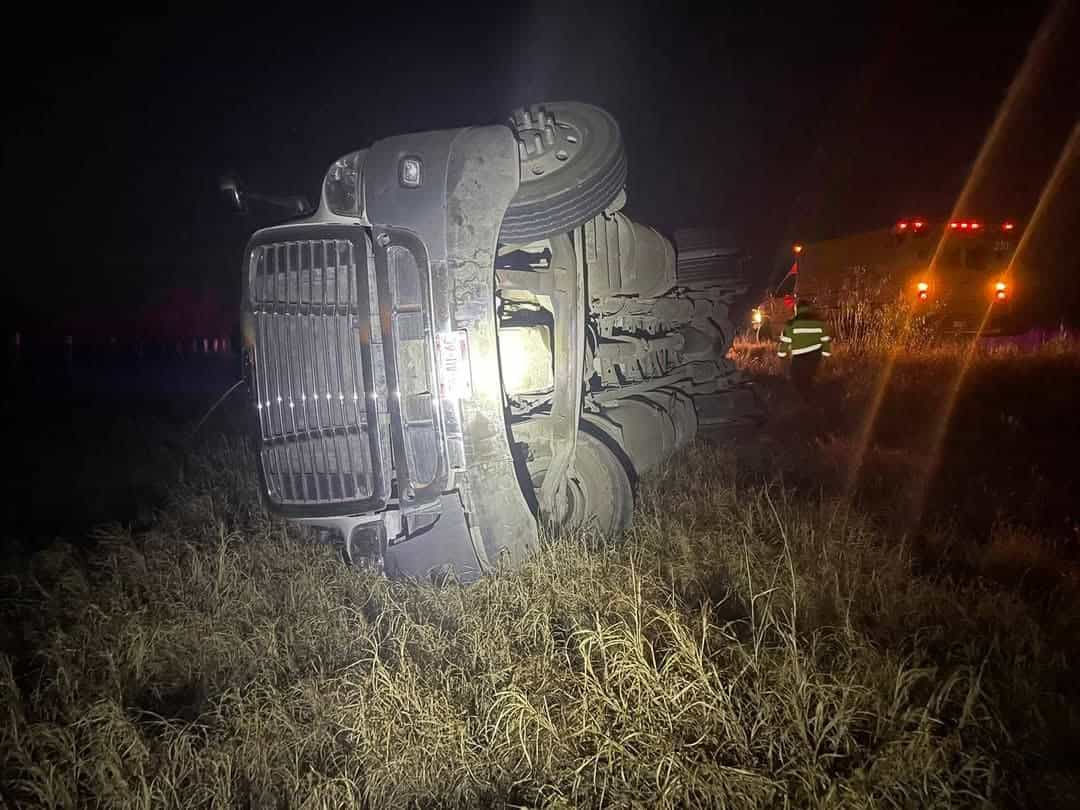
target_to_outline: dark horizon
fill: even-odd
[[[315,19],[293,11],[114,20],[70,18],[49,24],[49,57],[29,76],[10,52],[7,73],[19,77],[5,139],[4,176],[38,271],[15,273],[15,330],[97,331],[102,319],[126,319],[127,330],[170,338],[200,318],[218,332],[238,305],[238,258],[249,231],[268,220],[237,218],[221,201],[216,185],[221,172],[234,171],[253,188],[316,195],[325,167],[339,155],[400,132],[497,122],[514,106],[533,101],[576,98],[608,108],[621,123],[629,154],[629,214],[668,233],[681,226],[719,225],[765,260],[782,244],[879,227],[909,214],[942,219],[949,211],[1049,4],[1007,10],[959,3],[944,8],[904,3],[880,7],[720,10],[707,17],[638,11],[556,10],[549,4],[468,14],[413,6],[391,14]],[[1037,82],[1013,115],[978,200],[986,214],[1021,219],[1029,215],[1080,110],[1068,43],[1077,37],[1075,4],[1052,35]],[[1075,224],[1075,182],[1046,227],[1049,255]]]

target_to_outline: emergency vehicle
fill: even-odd
[[[910,304],[913,312],[924,316],[928,327],[941,334],[972,334],[979,330],[986,335],[1014,334],[1020,327],[1016,301],[1022,280],[1012,263],[1021,227],[1014,221],[961,217],[937,223],[919,217],[902,219],[890,227],[794,247],[790,268],[765,301],[751,313],[751,324],[763,337],[776,335],[790,316],[796,300],[809,301],[826,314],[839,308],[846,298],[867,306],[882,306],[904,300]]]

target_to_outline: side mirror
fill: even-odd
[[[314,210],[304,195],[275,195],[245,190],[239,179],[235,175],[225,174],[219,180],[219,188],[233,208],[240,213],[246,215],[249,207],[249,202],[256,202],[269,207],[283,210],[292,216],[302,216],[310,213]]]
[[[219,186],[220,190],[225,196],[231,206],[237,211],[241,213],[247,213],[246,199],[238,178],[232,175],[223,175],[219,181]]]

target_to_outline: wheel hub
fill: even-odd
[[[555,171],[572,162],[581,149],[584,135],[572,121],[557,120],[553,113],[541,106],[516,110],[512,115],[511,124],[518,142],[521,168],[521,178],[523,182],[542,177]]]

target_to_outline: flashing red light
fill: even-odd
[[[961,229],[968,229],[970,226],[968,222],[963,222],[959,225]]]
[[[1002,224],[1002,229],[1006,231],[1012,231],[1015,227],[1014,223],[1010,222],[1006,222]]]
[[[1007,295],[1006,291],[1002,290],[996,291],[996,296],[997,300],[1002,301],[1006,299]]]
[[[970,226],[972,230],[976,230],[980,228],[981,227],[980,223],[976,222],[972,222]]]
[[[959,227],[959,223],[955,222],[951,222],[949,227],[952,229],[956,229]]]
[[[928,300],[928,292],[925,290],[920,290],[918,293],[918,297],[920,301],[924,301]]]

